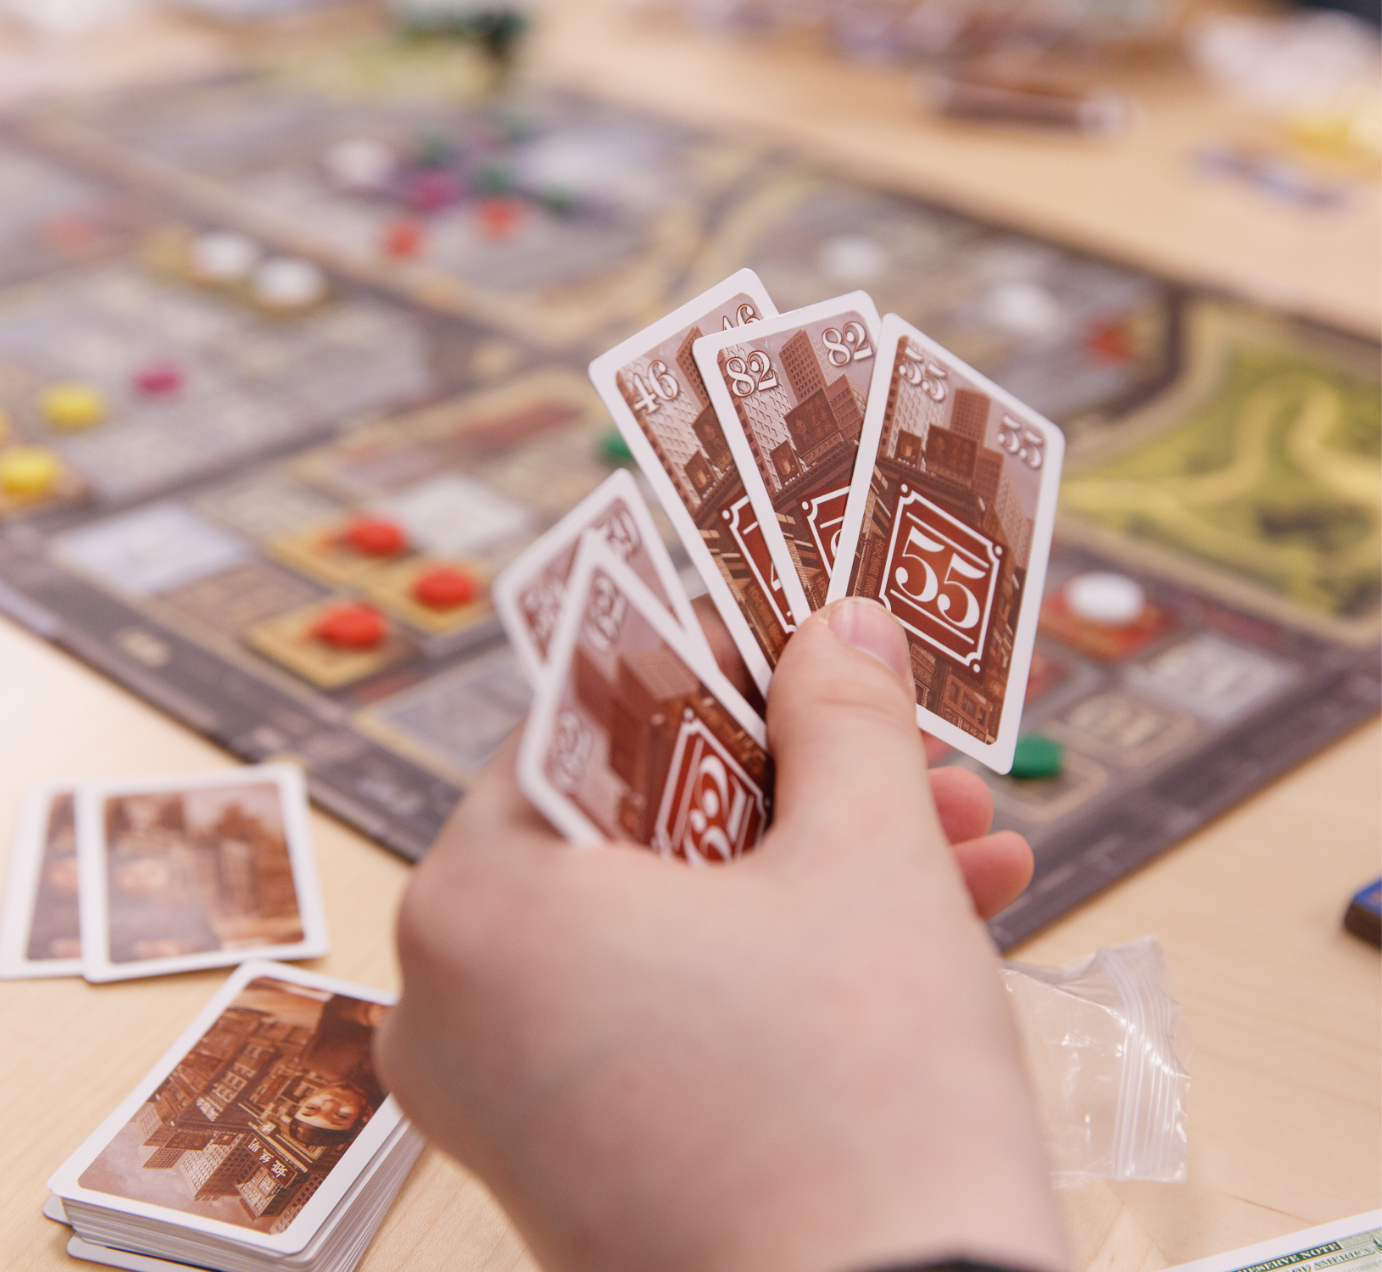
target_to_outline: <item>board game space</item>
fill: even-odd
[[[466,104],[247,75],[50,107],[9,123],[0,149],[0,608],[247,761],[298,760],[320,804],[407,858],[420,857],[491,751],[525,714],[529,692],[488,601],[488,581],[627,457],[583,370],[590,358],[739,267],[753,267],[783,311],[859,286],[1061,426],[1069,441],[1058,528],[1023,727],[1056,746],[1061,762],[1044,776],[986,777],[1000,826],[1026,833],[1038,858],[1032,888],[990,927],[1007,948],[1377,712],[1382,480],[1377,346],[835,176],[800,158],[576,97],[514,94]],[[1134,621],[1092,622],[1068,605],[1067,581],[1095,571],[1134,580],[1147,600]],[[382,641],[352,640],[358,624],[382,624]],[[245,269],[216,271],[240,251]]]

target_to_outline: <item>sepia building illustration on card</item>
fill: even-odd
[[[898,343],[849,592],[881,599],[908,630],[918,704],[984,743],[996,741],[1005,703],[1018,619],[1026,581],[1045,454],[1043,436],[905,336]]]

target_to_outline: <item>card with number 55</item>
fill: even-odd
[[[1059,429],[892,313],[882,323],[872,384],[827,600],[864,595],[880,601],[900,620],[909,638],[919,726],[1000,773],[1011,769],[1036,631],[1053,526],[1065,440]]]

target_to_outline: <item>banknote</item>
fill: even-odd
[[[848,497],[828,601],[849,595],[877,598],[900,620],[909,638],[919,723],[925,730],[1002,773],[1011,768],[1035,637],[1054,520],[1064,442],[1061,430],[891,313],[883,321],[855,476]]]
[[[862,290],[769,319],[751,328],[708,334],[695,343],[694,354],[755,511],[761,531],[797,623],[825,603],[874,369],[879,322],[873,301]]]
[[[763,723],[699,647],[691,644],[658,600],[596,536],[587,534],[582,542],[549,665],[524,732],[517,767],[519,782],[526,794],[560,831],[577,843],[623,838],[695,864],[730,861],[755,847],[771,817],[773,772]]]
[[[620,468],[517,558],[492,584],[492,598],[531,683],[537,684],[543,673],[582,535],[593,531],[633,570],[683,627],[689,638],[710,653],[698,620],[631,472]]]
[[[691,350],[704,333],[743,328],[777,312],[756,274],[745,268],[596,359],[590,366],[591,379],[673,524],[760,691],[766,692],[772,669],[794,628],[783,590],[741,476],[730,451]]]

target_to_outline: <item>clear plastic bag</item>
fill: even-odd
[[[1039,1109],[1046,1131],[1056,1188],[1076,1188],[1094,1179],[1183,1182],[1187,1174],[1186,1099],[1190,1080],[1186,1069],[1191,1047],[1160,944],[1150,936],[1120,946],[1104,948],[1085,959],[1058,969],[1008,961],[1002,975],[1017,1019]]]

